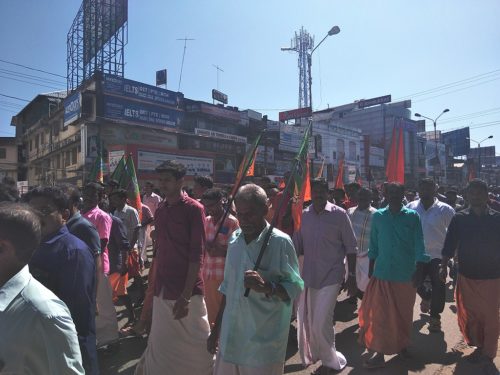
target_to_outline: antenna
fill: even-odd
[[[212,64],[213,67],[216,68],[217,72],[217,90],[219,90],[219,71],[222,72],[223,72],[225,71],[221,69],[218,65]]]
[[[184,46],[182,60],[180,74],[178,88],[178,93],[180,90],[182,77],[183,67],[185,56],[187,45],[187,41],[194,41],[195,39],[184,37],[186,38],[180,38],[176,40],[180,41],[184,41]]]

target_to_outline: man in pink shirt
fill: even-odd
[[[115,309],[112,299],[112,293],[111,286],[108,279],[109,269],[109,261],[107,245],[109,241],[112,221],[110,216],[99,208],[98,204],[104,193],[104,189],[100,184],[92,182],[87,184],[82,191],[83,205],[81,212],[82,216],[84,217],[95,226],[98,232],[101,244],[101,253],[100,258],[96,259],[97,285],[97,292],[96,299],[98,314],[96,317],[96,332],[98,347],[110,344],[118,340],[118,326]]]
[[[144,188],[144,193],[142,201],[143,204],[148,206],[151,211],[152,215],[154,216],[157,208],[162,200],[162,198],[157,194],[153,192],[154,185],[150,182],[146,182]]]

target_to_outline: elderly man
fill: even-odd
[[[206,349],[206,343],[210,330],[203,294],[204,287],[201,273],[205,244],[205,213],[203,207],[199,202],[183,193],[182,189],[187,167],[174,160],[168,160],[155,168],[159,175],[160,187],[165,196],[164,200],[159,206],[155,214],[156,259],[156,275],[154,283],[154,296],[152,325],[147,347],[136,369],[136,374],[159,374],[182,375],[188,374],[211,375],[213,371],[213,357]]]
[[[272,231],[258,271],[252,271],[270,226],[265,219],[268,209],[268,201],[265,191],[257,185],[249,184],[240,188],[235,197],[235,202],[240,229],[236,230],[229,244],[223,281],[219,289],[224,296],[215,326],[208,341],[208,351],[215,352],[220,331],[220,342],[214,374],[219,375],[243,374],[248,375],[282,375],[285,358],[290,320],[294,298],[298,296],[303,286],[299,273],[297,257],[290,237],[276,228]],[[250,288],[251,292],[248,297],[244,296],[245,288]]]
[[[443,283],[446,279],[447,273],[447,263],[456,253],[460,261],[456,293],[458,324],[467,344],[477,348],[469,358],[473,362],[483,362],[486,374],[498,374],[493,361],[497,354],[498,344],[498,339],[500,332],[499,314],[500,304],[500,213],[493,210],[487,206],[488,200],[488,190],[487,185],[483,180],[475,179],[468,183],[466,194],[470,207],[459,212],[452,219],[447,232],[443,250],[440,273]]]
[[[348,273],[347,286],[350,297],[357,294],[355,271],[356,263],[356,240],[350,220],[345,210],[327,201],[328,189],[326,180],[319,178],[311,181],[311,192],[312,204],[303,211],[301,228],[294,235],[294,241],[299,255],[303,257],[303,267],[302,274],[305,285],[305,289],[300,298],[298,310],[298,338],[299,350],[303,365],[308,366],[321,359],[322,367],[316,372],[326,374],[343,369],[347,363],[343,354],[337,351],[335,345],[335,331],[332,321],[337,298],[344,279],[345,271],[344,258],[348,258]]]
[[[404,186],[398,183],[387,183],[386,190],[387,207],[379,210],[373,215],[368,256],[370,260],[370,275],[372,274],[359,310],[359,341],[368,349],[374,352],[373,356],[365,361],[364,366],[368,368],[385,367],[384,353],[388,355],[399,353],[406,355],[406,350],[409,344],[413,319],[413,308],[416,297],[416,287],[422,283],[423,265],[431,260],[425,251],[421,222],[417,213],[403,206],[404,192]]]
[[[39,219],[28,206],[12,203],[0,203],[0,370],[1,374],[84,374],[76,330],[67,306],[49,290],[32,277],[27,264],[40,241],[41,232]]]

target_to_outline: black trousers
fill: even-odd
[[[425,290],[422,286],[417,289],[418,294],[421,298],[426,300],[430,300],[430,316],[436,318],[440,318],[440,314],[443,312],[445,304],[446,288],[445,284],[440,279],[439,275],[439,271],[441,260],[437,258],[432,260],[424,266],[424,279],[428,275],[431,281],[432,289],[430,292]]]

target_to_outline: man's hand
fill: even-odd
[[[217,329],[212,329],[212,330],[207,340],[207,348],[208,352],[212,354],[216,354],[218,348],[219,332]]]
[[[264,280],[257,271],[249,270],[248,269],[245,273],[244,278],[244,284],[245,288],[248,288],[253,290],[259,293],[268,293],[270,292],[270,288],[266,283]]]
[[[181,319],[187,316],[189,311],[189,304],[190,300],[185,299],[182,295],[176,301],[173,308],[174,319],[177,320]]]
[[[439,271],[439,276],[441,281],[446,284],[448,273],[448,269],[447,263],[441,263]]]

